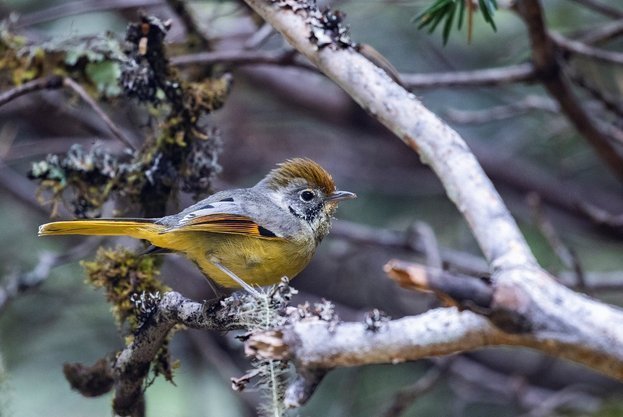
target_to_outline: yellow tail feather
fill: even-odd
[[[38,232],[38,236],[61,235],[99,235],[122,236],[128,236],[139,239],[145,239],[150,240],[165,228],[163,225],[155,224],[155,220],[147,219],[121,219],[90,219],[54,222],[41,225]]]

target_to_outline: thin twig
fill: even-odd
[[[439,366],[435,365],[431,368],[413,384],[400,390],[400,392],[394,396],[390,404],[381,415],[384,417],[398,417],[402,415],[406,409],[412,405],[420,397],[432,390],[442,378],[448,369],[449,364],[448,361],[445,365]]]
[[[584,394],[584,390],[577,386],[571,385],[553,393],[541,403],[537,405],[527,412],[518,416],[519,417],[545,417],[554,415],[555,411],[564,407],[571,403],[576,403],[579,395]],[[594,407],[596,412],[597,407]]]
[[[95,112],[104,122],[116,138],[132,150],[136,150],[136,148],[130,139],[127,138],[123,132],[110,118],[99,105],[84,89],[84,88],[69,77],[65,77],[63,80],[63,85],[70,88],[80,96]]]
[[[523,376],[507,375],[483,365],[463,355],[455,358],[450,364],[449,369],[451,376],[449,380],[456,382],[460,381],[475,387],[484,392],[482,398],[501,399],[506,404],[513,402],[518,404],[521,408],[531,410],[538,406],[556,393],[549,389],[530,384]],[[594,413],[602,404],[599,398],[590,394],[577,392],[576,400],[568,404],[571,410],[587,413]]]
[[[104,122],[111,131],[115,137],[132,150],[136,150],[136,148],[130,140],[126,137],[122,131],[101,108],[93,98],[85,91],[83,87],[70,78],[53,75],[48,77],[40,78],[31,81],[0,94],[0,106],[5,104],[16,98],[33,92],[49,89],[58,89],[64,87],[68,87],[78,94],[96,113]]]
[[[400,73],[400,79],[405,87],[409,89],[429,88],[452,87],[470,87],[497,86],[511,83],[524,82],[532,82],[536,80],[536,73],[532,64],[527,63],[506,67],[469,71],[460,71],[444,73],[418,74]]]
[[[416,232],[419,238],[418,240],[423,243],[426,260],[427,265],[432,268],[439,269],[439,270],[443,268],[439,245],[435,232],[430,225],[419,220],[414,226]]]
[[[4,92],[0,93],[0,106],[4,105],[9,102],[23,95],[34,92],[44,90],[63,88],[64,77],[54,75],[43,78],[38,78],[11,89]]]
[[[79,143],[96,143],[102,139],[94,136],[74,137],[45,137],[35,140],[21,141],[16,144],[12,145],[7,154],[2,157],[2,161],[15,161],[50,154],[59,154],[67,151],[72,144]],[[117,141],[110,140],[110,145],[117,144]],[[119,148],[123,145],[120,144]]]
[[[108,0],[104,1],[100,0],[81,0],[67,3],[65,3],[53,6],[46,9],[40,10],[21,16],[16,24],[16,28],[26,27],[66,17],[82,14],[100,11],[122,9],[127,9],[154,6],[164,4],[164,0]]]
[[[598,0],[572,0],[587,8],[602,14],[609,17],[618,18],[623,18],[623,10],[618,9],[606,3],[602,2]]]
[[[227,50],[208,52],[177,56],[171,58],[171,64],[180,67],[199,64],[210,65],[218,63],[222,63],[240,65],[253,65],[262,64],[284,66],[294,66],[316,72],[316,68],[309,64],[296,59],[297,51],[290,49],[285,49],[276,51],[258,51],[236,50]]]
[[[577,40],[586,44],[591,45],[602,43],[610,40],[622,34],[623,32],[623,15],[622,18],[619,20],[604,24],[601,24],[597,27],[587,31],[585,31],[579,36]]]
[[[446,111],[447,118],[455,123],[464,124],[480,124],[507,119],[521,115],[531,111],[544,111],[557,114],[560,113],[560,107],[557,102],[546,97],[530,95],[512,103],[508,104],[491,107],[483,110],[460,110],[451,108]]]
[[[75,246],[64,253],[59,254],[55,254],[48,252],[41,253],[37,264],[31,271],[24,273],[17,273],[8,276],[0,287],[0,313],[7,307],[10,302],[18,296],[39,287],[43,282],[49,278],[51,271],[54,267],[59,266],[83,258],[94,250],[100,244],[102,239],[91,239],[85,241],[81,244]]]
[[[589,80],[577,71],[568,67],[566,72],[571,80],[577,85],[582,88],[588,93],[607,110],[620,118],[623,118],[623,108],[621,105],[620,101],[613,97],[602,91]]]
[[[555,32],[549,32],[549,35],[556,45],[565,51],[584,56],[591,59],[612,64],[623,65],[623,53],[612,51],[602,49],[587,45],[586,43],[570,39],[562,35]]]
[[[25,176],[10,168],[0,161],[0,187],[16,200],[20,202],[25,206],[35,210],[41,214],[45,215],[49,215],[49,212],[37,202],[35,195],[35,185],[24,177]]]
[[[209,36],[201,27],[194,17],[194,13],[188,4],[186,0],[166,0],[166,2],[169,6],[181,20],[187,32],[187,36],[196,38],[200,44],[200,49],[211,49],[211,41]]]
[[[545,213],[542,206],[540,196],[535,193],[530,193],[527,198],[529,205],[532,209],[535,220],[539,230],[550,246],[554,251],[564,266],[566,268],[575,272],[576,276],[574,287],[586,293],[589,289],[586,282],[585,273],[577,253],[565,244],[557,232],[554,226]]]
[[[413,238],[414,236],[410,233],[378,228],[352,222],[341,220],[334,223],[332,229],[330,236],[348,240],[360,244],[382,246],[390,248],[398,248],[408,250],[421,255],[425,255],[426,251],[425,244],[422,240]],[[464,252],[457,251],[446,247],[439,247],[440,256],[443,264],[453,269],[467,274],[484,275],[489,272],[486,262],[482,257],[477,256]]]
[[[274,35],[277,34],[276,33],[271,25],[267,23],[265,23],[246,40],[243,47],[248,50],[254,50],[259,48]]]
[[[545,25],[545,21],[541,3],[537,0],[518,0],[515,4],[515,9],[523,19],[528,29],[532,48],[532,61],[544,86],[552,97],[558,101],[562,111],[583,137],[592,145],[596,152],[618,178],[623,181],[623,159],[604,130],[591,118],[573,92],[568,82],[562,75],[562,70],[559,62],[554,43]]]
[[[605,210],[585,201],[581,201],[583,202],[578,202],[578,207],[594,222],[599,225],[604,225],[615,228],[623,228],[623,214],[612,214]]]

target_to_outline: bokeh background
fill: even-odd
[[[381,266],[394,257],[426,263],[426,257],[404,245],[377,245],[370,239],[353,239],[353,229],[375,238],[392,230],[406,243],[429,225],[442,251],[452,249],[460,259],[471,260],[480,253],[463,218],[448,200],[438,180],[412,151],[380,126],[325,77],[299,68],[264,65],[227,67],[234,77],[234,87],[224,107],[209,116],[209,123],[222,131],[221,172],[214,189],[252,185],[278,162],[297,155],[312,158],[332,172],[339,188],[357,192],[359,199],[340,206],[335,232],[327,238],[309,267],[293,283],[301,292],[296,301],[330,299],[344,320],[360,320],[365,312],[377,307],[393,317],[416,314],[436,305],[434,297],[402,290],[386,278]],[[582,289],[608,302],[621,305],[623,285],[623,228],[598,224],[573,204],[587,201],[615,214],[623,211],[623,188],[560,113],[529,109],[512,117],[480,123],[461,123],[458,117],[520,101],[528,95],[546,96],[540,85],[514,84],[497,87],[420,89],[413,92],[431,109],[458,130],[472,148],[513,213],[541,264],[554,273],[574,278],[543,232],[543,222],[550,224],[566,247],[573,250],[590,287]],[[380,416],[399,391],[438,368],[441,376],[406,409],[403,416],[513,416],[570,415],[623,416],[623,385],[575,365],[519,349],[487,349],[442,360],[335,370],[326,377],[313,399],[298,412],[302,416]],[[63,416],[110,415],[111,397],[85,398],[72,391],[61,373],[64,362],[92,363],[123,345],[102,293],[85,284],[83,270],[75,260],[52,269],[42,285],[15,298],[0,311],[0,416]],[[49,219],[50,209],[35,202],[36,185],[25,178],[31,163],[50,153],[64,153],[72,143],[121,150],[91,109],[62,91],[44,91],[19,98],[0,109],[0,286],[19,274],[30,273],[44,254],[81,249],[90,260],[99,241],[80,237],[37,239],[37,226]],[[522,21],[508,9],[496,13],[497,33],[476,16],[472,42],[468,44],[465,31],[454,33],[444,48],[440,34],[418,31],[412,19],[430,1],[346,1],[331,2],[331,6],[346,12],[354,41],[371,44],[402,73],[428,73],[502,66],[527,61],[530,44]],[[258,401],[257,392],[234,393],[228,378],[242,375],[250,367],[233,335],[188,330],[174,335],[171,352],[181,362],[172,385],[158,378],[146,392],[149,416],[252,416]],[[37,42],[112,32],[121,38],[129,21],[137,20],[138,10],[174,21],[167,40],[172,45],[185,41],[184,25],[164,1],[114,1],[104,10],[89,11],[109,2],[79,2],[6,0],[0,4],[0,14],[15,19],[15,31]],[[241,1],[190,1],[194,16],[220,49],[238,49],[257,29],[257,23]],[[549,28],[570,36],[613,20],[571,1],[553,0],[544,2]],[[169,286],[196,300],[210,298],[210,289],[193,265],[176,256],[169,256],[160,276]],[[623,78],[622,67],[578,59],[569,64],[620,103]],[[145,110],[125,100],[112,100],[101,104],[114,120],[138,141],[148,127]],[[284,47],[280,36],[273,36],[262,48],[269,50]],[[193,201],[184,194],[170,209],[172,213]],[[109,239],[107,243],[137,247],[134,241]],[[620,51],[623,43],[614,39],[603,47]],[[623,11],[623,1],[613,0],[606,3]],[[589,103],[591,96],[579,89],[579,98]],[[595,112],[606,119],[614,117],[598,107]],[[548,401],[560,401],[560,407],[542,407]]]

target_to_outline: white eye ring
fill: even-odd
[[[312,190],[306,189],[302,191],[301,191],[299,195],[300,199],[304,202],[308,202],[312,200],[315,196],[315,194]]]

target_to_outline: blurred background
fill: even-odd
[[[331,299],[343,320],[361,320],[365,312],[377,307],[394,318],[416,314],[437,305],[435,297],[402,290],[386,277],[381,268],[391,257],[427,263],[426,243],[434,242],[446,268],[478,275],[488,270],[464,220],[447,198],[437,178],[408,147],[378,124],[327,78],[307,69],[285,65],[240,64],[218,64],[214,72],[232,72],[234,84],[224,106],[207,117],[206,122],[221,131],[220,173],[214,182],[214,190],[251,186],[277,163],[296,155],[312,158],[331,171],[339,188],[357,192],[359,199],[340,206],[335,227],[308,268],[293,283],[300,293],[295,302]],[[0,107],[0,288],[20,278],[41,283],[0,304],[0,416],[63,416],[110,415],[111,395],[86,399],[71,389],[61,373],[64,362],[90,363],[124,346],[103,294],[85,283],[79,259],[92,259],[101,239],[77,237],[37,239],[36,227],[50,219],[50,207],[39,205],[34,195],[38,185],[25,176],[32,164],[50,153],[64,154],[74,142],[88,149],[97,145],[113,152],[123,152],[120,144],[90,107],[64,90],[28,93]],[[486,87],[419,88],[413,91],[429,109],[441,116],[465,138],[508,205],[542,265],[570,285],[612,304],[623,304],[623,220],[623,186],[535,82]],[[525,349],[489,349],[431,361],[341,369],[330,372],[308,404],[298,411],[301,416],[534,416],[567,415],[623,416],[623,385],[589,370]],[[454,31],[445,47],[439,32],[418,31],[411,19],[433,1],[341,1],[326,4],[344,11],[354,41],[372,45],[402,73],[430,73],[489,68],[528,62],[531,47],[523,22],[511,10],[501,9],[495,14],[496,33],[476,14],[472,41],[468,44],[466,30]],[[146,392],[149,416],[252,416],[259,400],[256,392],[233,393],[229,380],[250,369],[239,342],[232,335],[186,330],[172,338],[172,355],[181,362],[173,386],[159,377]],[[174,22],[166,38],[170,56],[186,54],[187,25],[165,0],[52,1],[6,0],[0,4],[0,14],[11,23],[11,30],[37,43],[110,33],[122,40],[128,22],[138,20],[138,10]],[[242,50],[263,25],[241,1],[191,1],[186,4],[214,50]],[[615,110],[605,108],[590,90],[576,85],[576,94],[594,117],[621,129],[622,66],[567,56],[568,68],[613,100]],[[548,28],[573,38],[623,19],[623,0],[606,2],[619,16],[596,11],[583,1],[551,0],[544,5]],[[138,144],[152,127],[146,108],[122,97],[100,98],[102,109]],[[160,277],[172,288],[195,300],[210,298],[210,288],[192,264],[173,254],[167,257]],[[251,47],[268,51],[284,49],[283,40],[276,34]],[[182,194],[167,210],[172,213],[193,202],[191,195]],[[614,36],[600,47],[619,52],[623,43]],[[138,248],[135,241],[108,239],[107,244]],[[69,218],[73,215],[62,206],[58,217]],[[388,409],[402,400],[400,414]],[[397,398],[398,393],[406,389],[414,395]],[[197,66],[184,66],[180,71],[197,71]],[[523,105],[528,97],[541,105]],[[104,207],[104,214],[111,214],[113,205]]]

